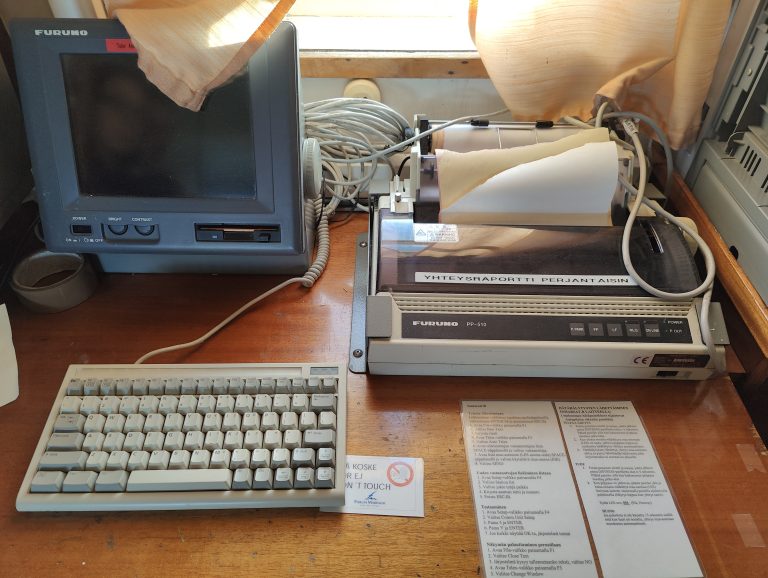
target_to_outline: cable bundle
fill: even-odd
[[[401,143],[410,131],[407,120],[400,114],[382,103],[366,99],[352,98],[337,98],[305,104],[305,137],[317,139],[320,145],[323,170],[327,176],[324,180],[324,192],[332,197],[326,210],[332,215],[341,202],[349,202],[359,207],[357,200],[359,193],[367,188],[376,171],[380,157],[390,153],[383,152],[395,147],[403,147]]]

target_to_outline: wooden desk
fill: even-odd
[[[53,315],[34,315],[9,302],[20,371],[21,398],[0,410],[0,438],[6,442],[0,476],[0,576],[94,575],[129,576],[203,575],[478,576],[481,562],[460,423],[459,402],[463,399],[581,399],[632,400],[645,423],[707,576],[768,577],[768,458],[729,379],[696,383],[655,381],[432,378],[350,375],[348,391],[348,450],[350,454],[423,457],[425,464],[425,519],[325,514],[313,509],[281,510],[42,514],[16,513],[15,497],[64,372],[70,363],[126,363],[151,349],[198,336],[246,300],[278,282],[278,278],[114,275],[105,278],[98,293],[75,310]],[[268,300],[193,353],[158,357],[157,362],[250,362],[346,359],[349,335],[354,238],[366,225],[359,217],[333,230],[332,262],[314,289],[290,288]],[[739,532],[734,516],[747,514],[760,534]]]

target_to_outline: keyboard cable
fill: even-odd
[[[161,348],[148,352],[136,360],[133,364],[141,364],[151,358],[161,354],[199,346],[249,309],[266,298],[292,284],[300,284],[306,288],[311,288],[322,274],[328,262],[330,254],[330,238],[327,212],[323,207],[321,197],[313,201],[315,215],[319,215],[317,229],[317,249],[314,261],[303,276],[291,278],[266,291],[248,302],[235,311],[207,332],[195,340]]]

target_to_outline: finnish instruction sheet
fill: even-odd
[[[462,402],[462,421],[486,576],[513,577],[590,577],[599,575],[605,578],[689,578],[703,575],[647,435],[631,402],[475,401]],[[595,557],[589,541],[590,532],[597,553]],[[582,505],[589,525],[584,523]]]
[[[555,405],[583,504],[605,578],[702,577],[702,572],[647,434],[631,402],[556,402]]]
[[[461,405],[465,445],[469,462],[475,507],[486,576],[511,577],[542,577],[597,578],[593,556],[552,402],[530,401],[466,401]]]

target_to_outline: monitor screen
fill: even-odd
[[[61,54],[61,60],[80,195],[88,197],[128,197],[250,199],[256,198],[254,150],[251,124],[246,120],[251,116],[248,76],[242,75],[210,95],[201,112],[193,112],[176,105],[148,81],[138,66],[136,54],[81,54]]]

